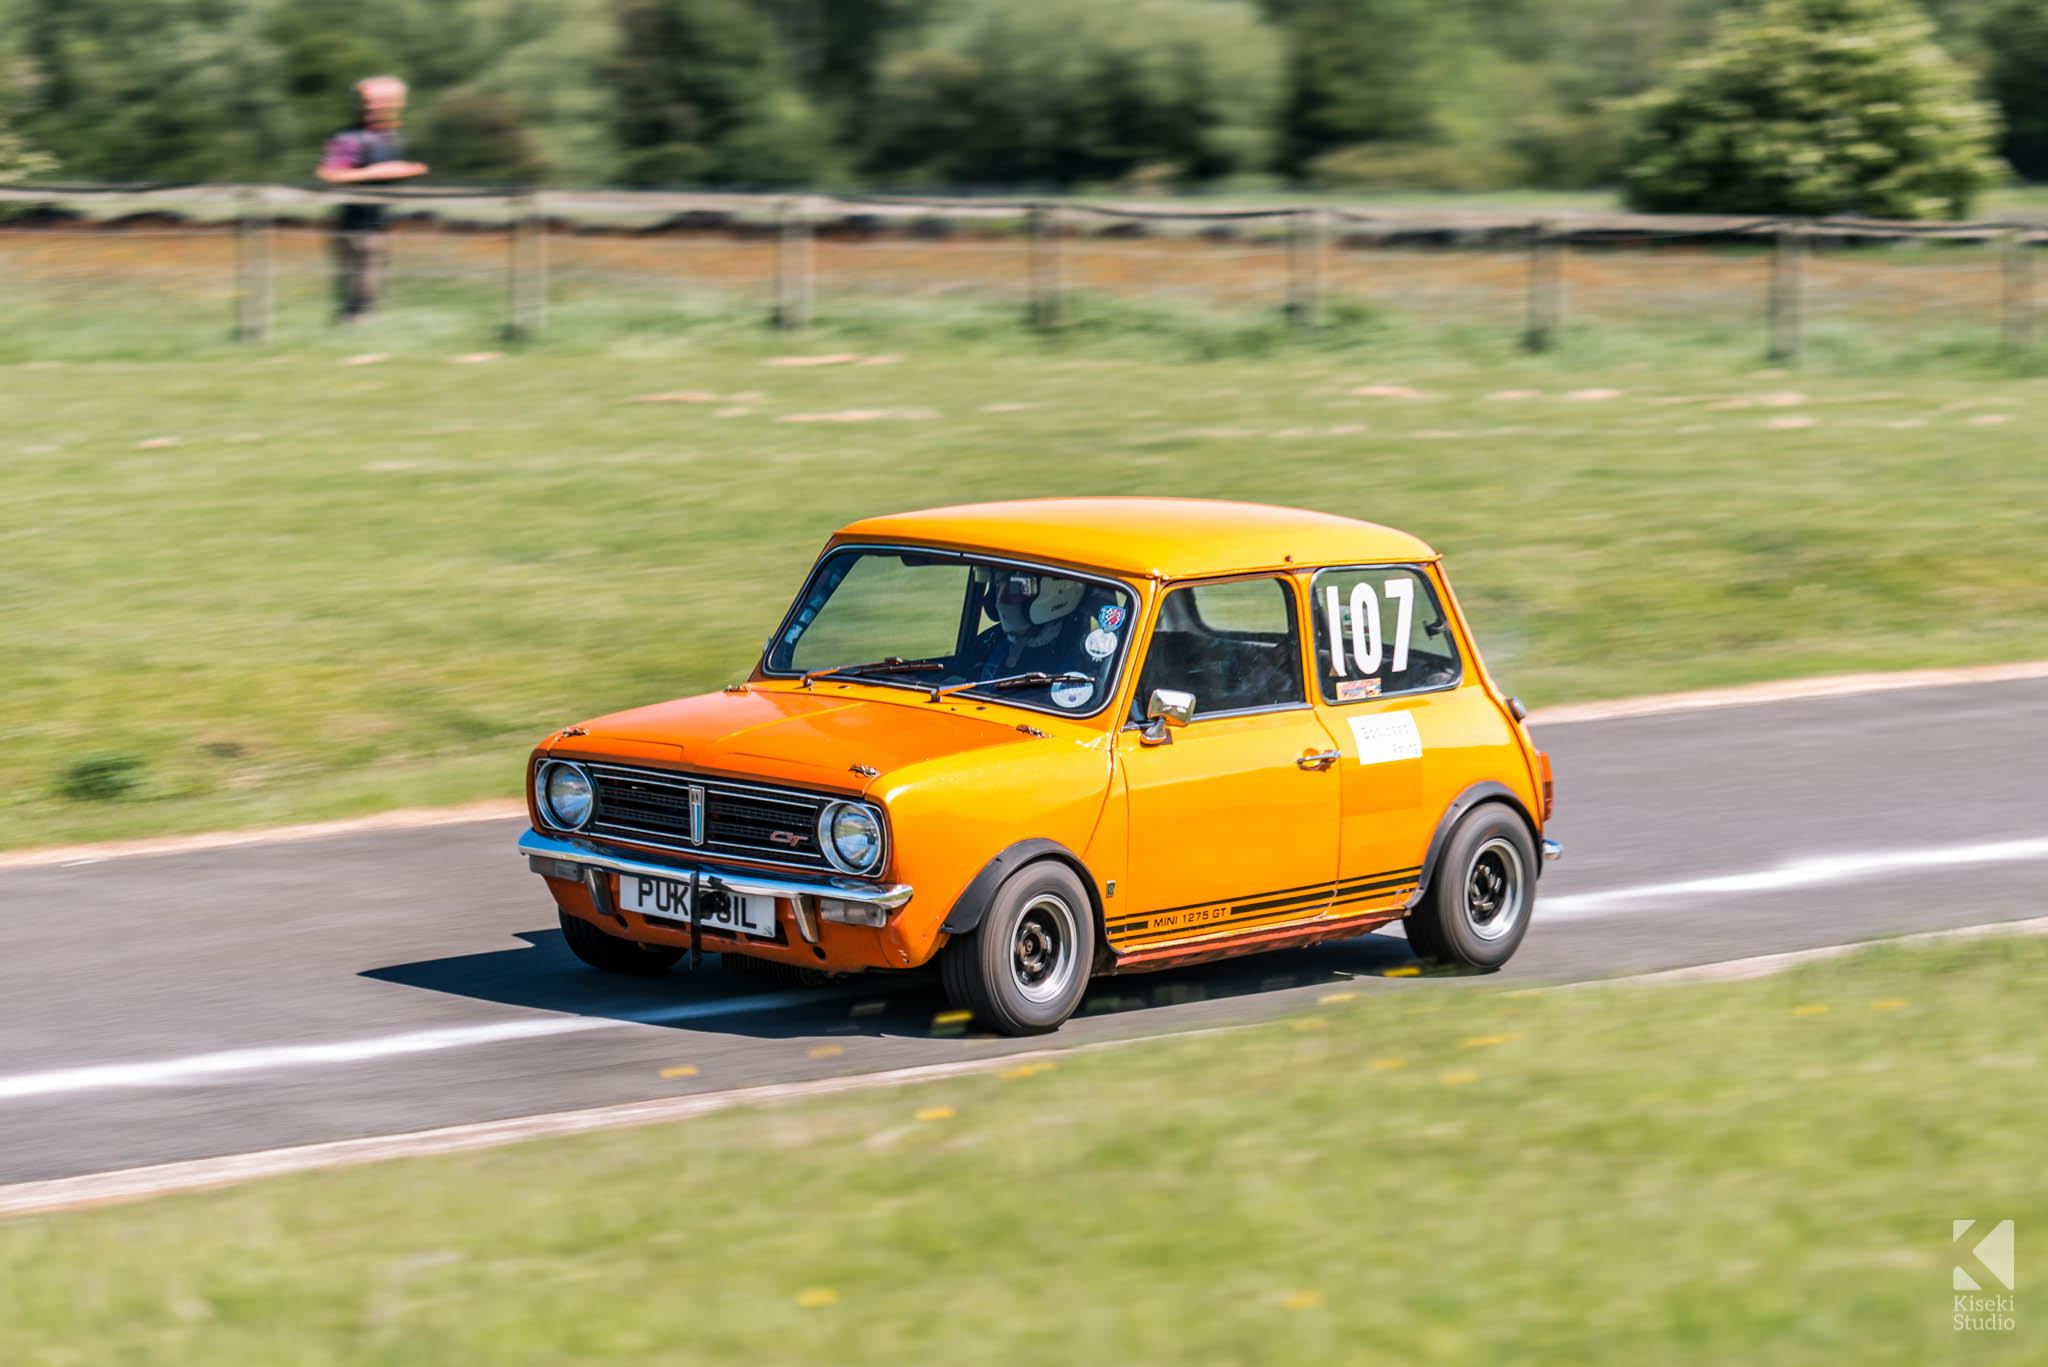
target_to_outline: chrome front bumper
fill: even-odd
[[[1555,839],[1544,838],[1541,843],[1541,852],[1545,862],[1558,860],[1563,854],[1563,845]]]
[[[869,883],[842,877],[777,876],[612,852],[587,840],[549,836],[531,829],[519,838],[518,847],[535,873],[593,885],[592,873],[612,873],[685,882],[698,878],[706,889],[787,900],[794,903],[799,931],[807,942],[816,943],[815,917],[861,924],[880,923],[846,914],[852,908],[877,907],[881,918],[907,904],[915,891],[909,884]],[[597,879],[605,891],[591,887],[600,911],[611,915],[609,885]]]

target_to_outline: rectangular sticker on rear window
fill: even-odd
[[[1363,766],[1421,758],[1424,750],[1412,713],[1402,711],[1352,717],[1349,724],[1357,749],[1357,760]]]

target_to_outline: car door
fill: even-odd
[[[1465,743],[1445,701],[1456,695],[1465,676],[1454,632],[1431,576],[1419,565],[1370,565],[1319,569],[1309,581],[1315,643],[1314,660],[1316,708],[1344,756],[1338,767],[1342,809],[1337,891],[1330,914],[1346,916],[1401,903],[1414,888],[1437,819],[1451,794],[1443,791],[1445,770]]]
[[[1174,585],[1162,598],[1130,718],[1116,741],[1128,806],[1128,858],[1124,888],[1108,918],[1108,937],[1118,949],[1142,948],[1192,937],[1249,931],[1320,915],[1331,899],[1337,864],[1340,778],[1332,771],[1336,745],[1308,701],[1295,581],[1279,577],[1238,578]],[[1164,743],[1151,743],[1140,728],[1148,699],[1157,688],[1194,693],[1196,709],[1187,725],[1163,730]]]

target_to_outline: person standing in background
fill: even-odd
[[[353,88],[358,113],[357,125],[328,139],[316,175],[329,184],[386,184],[425,174],[428,166],[408,159],[400,126],[407,93],[406,83],[395,76],[375,76],[358,81]],[[381,202],[349,202],[339,206],[333,241],[336,266],[337,323],[355,322],[374,305],[380,285],[385,251],[385,208]]]

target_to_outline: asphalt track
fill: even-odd
[[[608,980],[579,966],[563,946],[541,886],[511,850],[520,825],[494,820],[201,851],[0,869],[0,1184],[47,1179],[157,1163],[1043,1049],[1047,1042],[974,1039],[934,1019],[946,1006],[929,977],[889,978],[810,993],[761,993],[707,966],[649,981]],[[2036,917],[2048,910],[2048,678],[1574,722],[1538,729],[1557,766],[1564,860],[1547,872],[1529,940],[1498,983],[1536,984],[1660,970],[1946,927]],[[1381,975],[1412,962],[1399,936],[1379,935],[1220,965],[1098,982],[1085,1011],[1051,1042],[1068,1045],[1227,1024],[1306,1008],[1333,991],[1454,992],[1460,980]]]

